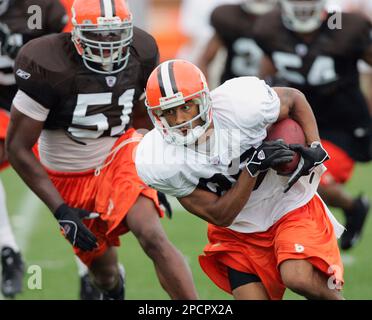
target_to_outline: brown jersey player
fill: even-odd
[[[161,283],[171,298],[180,299],[197,298],[191,275],[181,255],[168,240],[158,219],[163,215],[156,191],[145,185],[137,174],[133,160],[133,153],[141,137],[131,126],[132,109],[142,94],[149,74],[158,62],[158,50],[154,39],[145,32],[133,27],[131,14],[125,0],[75,0],[72,9],[73,30],[71,34],[50,35],[30,42],[20,51],[15,64],[16,77],[19,90],[13,102],[10,127],[7,139],[9,159],[14,168],[35,193],[44,201],[57,219],[65,237],[73,246],[76,255],[88,266],[96,286],[102,290],[104,299],[124,299],[124,277],[118,266],[118,260],[115,246],[119,246],[119,236],[131,230],[138,239],[144,250],[153,261]],[[40,164],[33,155],[30,148],[39,139]]]
[[[221,77],[220,82],[221,83],[238,76],[257,76],[259,69],[259,65],[262,55],[262,51],[255,41],[253,31],[254,25],[257,17],[268,12],[274,8],[277,0],[247,0],[239,4],[228,4],[217,7],[211,14],[210,22],[213,27],[215,32],[207,46],[198,63],[203,71],[207,74],[207,68],[216,55],[219,48],[223,46],[227,52],[226,60]]]
[[[49,33],[60,32],[64,25],[66,18],[65,11],[62,5],[57,1],[38,0],[30,1],[0,0],[0,170],[6,169],[9,165],[6,154],[4,144],[5,137],[9,120],[9,112],[12,101],[17,90],[13,73],[14,58],[21,47],[28,41],[32,39]],[[24,269],[22,259],[8,218],[8,214],[5,202],[5,195],[0,181],[0,241],[2,270],[1,291],[5,297],[13,297],[22,290],[23,277]]]
[[[0,12],[0,42],[2,43],[0,57],[0,107],[5,109],[10,110],[12,100],[17,90],[13,73],[14,58],[21,47],[29,40],[51,33],[57,33],[62,31],[67,21],[66,11],[59,1],[37,0],[33,1],[29,0],[22,1],[8,0],[2,0]],[[34,15],[39,12],[42,14],[39,18]]]
[[[329,153],[331,159],[327,164],[328,170],[323,177],[319,189],[321,194],[328,204],[343,209],[345,213],[347,230],[342,236],[341,245],[344,250],[352,247],[360,235],[369,207],[368,201],[363,197],[353,198],[344,192],[342,185],[350,179],[355,161],[368,161],[372,158],[370,153],[371,135],[371,121],[366,102],[360,90],[357,62],[360,58],[372,65],[372,56],[371,23],[360,15],[344,13],[328,13],[325,9],[325,0],[298,1],[292,0],[280,0],[280,9],[262,17],[255,26],[256,40],[265,53],[261,68],[261,77],[274,76],[290,86],[300,89],[308,98],[317,120],[323,144]]]

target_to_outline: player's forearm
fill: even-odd
[[[211,209],[218,217],[221,226],[230,226],[237,216],[241,211],[248,201],[256,182],[256,178],[252,178],[246,170],[243,170],[238,180],[234,186],[214,203]]]
[[[293,93],[293,104],[290,113],[291,118],[292,118],[298,122],[304,131],[307,143],[310,144],[314,141],[320,141],[318,129],[315,117],[310,105],[307,100],[304,94],[297,90]]]
[[[247,202],[254,187],[256,179],[251,177],[245,169],[233,187],[222,196],[218,196],[206,190],[196,189],[191,195],[178,199],[185,209],[208,222],[216,225],[225,227],[231,225],[235,218],[241,211]]]
[[[8,147],[8,155],[9,161],[15,170],[27,185],[48,207],[53,213],[64,201],[52,183],[44,169],[31,150],[24,149],[15,147],[10,144]]]

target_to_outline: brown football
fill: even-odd
[[[288,118],[275,123],[268,129],[266,141],[271,141],[281,139],[283,139],[285,143],[290,144],[297,144],[306,145],[306,141],[304,132],[300,125],[293,119]],[[296,153],[292,161],[273,168],[278,174],[283,175],[289,175],[293,173],[297,167],[300,160],[300,154]]]

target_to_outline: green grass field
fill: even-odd
[[[72,251],[67,243],[60,235],[56,222],[46,207],[34,200],[27,189],[12,170],[8,170],[0,175],[7,193],[8,207],[16,235],[24,254],[27,265],[39,265],[42,269],[42,289],[31,290],[26,287],[30,274],[26,276],[24,293],[16,298],[21,299],[78,299],[78,281],[77,270]],[[220,290],[204,275],[199,266],[197,257],[201,253],[206,241],[206,223],[183,211],[176,211],[173,220],[163,219],[163,224],[170,239],[181,251],[185,256],[192,270],[199,295],[203,299],[231,299],[231,297]],[[119,249],[121,262],[125,265],[127,276],[127,299],[169,299],[158,282],[151,262],[142,251],[136,240],[130,233],[121,238],[123,244]],[[344,296],[348,299],[372,299],[372,219],[368,218],[361,243],[353,250],[343,254],[345,265],[345,281]],[[363,190],[372,201],[372,164],[368,165],[359,165],[356,169],[353,179],[347,186],[349,191],[356,195]],[[300,299],[300,297],[287,291],[285,299]],[[342,222],[344,218],[339,212],[333,211]]]

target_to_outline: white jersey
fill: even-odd
[[[275,91],[256,77],[241,77],[230,80],[211,92],[213,111],[214,134],[213,145],[210,153],[192,148],[170,144],[165,141],[159,131],[154,129],[145,136],[138,147],[136,157],[136,165],[138,173],[144,182],[155,189],[176,197],[181,198],[190,194],[197,188],[201,188],[217,194],[221,195],[232,187],[237,180],[241,171],[244,167],[249,149],[260,145],[267,135],[266,128],[278,119],[280,108],[280,101]],[[303,177],[286,193],[282,192],[289,178],[280,176],[273,170],[268,170],[262,182],[257,184],[248,201],[229,228],[242,233],[264,232],[268,229],[283,216],[289,212],[306,204],[315,195],[321,175],[325,170],[324,166],[318,166],[311,176]]]

